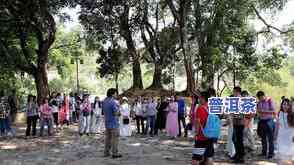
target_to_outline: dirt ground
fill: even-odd
[[[119,159],[103,158],[104,140],[104,135],[100,134],[80,137],[77,132],[77,126],[72,126],[63,129],[63,130],[51,137],[47,137],[25,138],[24,134],[25,128],[24,124],[16,126],[17,136],[13,138],[4,138],[0,139],[0,165],[188,165],[191,161],[193,141],[192,136],[188,139],[186,138],[170,139],[163,134],[157,137],[153,137],[137,135],[127,138],[120,138],[119,150],[123,157]],[[225,152],[225,141],[224,143],[225,136],[223,136],[216,146],[215,161],[215,165],[230,165],[230,161]],[[246,155],[246,164],[251,165],[272,165],[276,164],[277,160],[270,161],[262,160],[257,156],[260,151],[260,143],[257,144],[258,150]],[[222,131],[224,135],[226,130],[225,128]]]

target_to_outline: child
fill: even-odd
[[[51,134],[52,120],[52,109],[49,107],[48,102],[48,98],[44,98],[42,105],[40,107],[40,112],[41,116],[40,114],[41,121],[40,126],[41,124],[40,129],[40,136],[43,136],[43,131],[46,124],[48,128],[48,136],[49,136],[53,135]]]

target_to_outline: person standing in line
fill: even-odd
[[[189,129],[192,133],[195,131],[195,111],[196,111],[199,100],[197,95],[195,93],[192,97],[191,107],[188,115],[189,117],[189,122],[186,126],[185,128],[185,132],[184,137],[188,137],[188,133]]]
[[[213,161],[212,159],[214,155],[214,144],[213,139],[209,139],[204,136],[203,133],[203,129],[207,121],[208,115],[208,103],[209,93],[205,91],[206,92],[200,92],[200,94],[199,98],[200,104],[197,108],[196,112],[195,113],[195,140],[192,159],[192,165],[203,165],[201,164],[208,165],[213,165]]]
[[[85,135],[89,136],[90,129],[91,115],[91,103],[89,99],[89,94],[85,94],[83,97],[83,101],[80,107],[80,108],[82,119],[81,125],[82,124],[80,127],[80,136],[84,135],[82,134],[87,134]]]
[[[168,112],[166,124],[166,129],[168,136],[170,136],[172,138],[176,138],[176,137],[178,134],[179,129],[178,128],[178,106],[177,102],[176,102],[174,97],[172,96],[170,100],[170,102],[168,108]]]
[[[281,97],[280,105],[280,109],[278,113],[277,114],[277,121],[275,123],[274,138],[274,143],[275,151],[278,151],[278,147],[277,142],[278,144],[277,139],[278,141],[279,127],[280,129],[279,124],[279,116],[280,112],[283,112],[282,107],[283,107],[282,105],[285,99],[288,99],[290,101],[289,99],[284,96]]]
[[[75,93],[75,97],[74,95],[75,99],[75,103],[76,111],[75,112],[76,116],[75,114],[76,118],[77,119],[75,119],[77,123],[78,121],[80,125],[80,105],[82,102],[82,101],[78,93]]]
[[[159,103],[157,107],[157,113],[156,122],[155,131],[155,135],[158,135],[158,130],[163,131],[165,129],[166,125],[166,110],[169,104],[167,100],[167,98],[162,96]]]
[[[235,148],[236,153],[234,157],[232,158],[234,159],[233,163],[242,163],[246,162],[244,160],[245,153],[244,148],[244,131],[245,125],[244,118],[244,114],[239,113],[237,114],[233,114],[232,120],[233,122],[233,141]],[[240,99],[242,90],[241,88],[237,86],[238,87],[234,87],[233,92],[233,96],[235,97],[239,97]],[[240,109],[238,109],[238,112],[240,112]]]
[[[6,96],[2,96],[0,99],[1,99],[0,106],[0,136],[5,136],[9,134],[7,133],[11,133],[13,135],[15,134],[14,130],[12,130],[11,126],[10,128],[10,123],[9,114],[10,116],[9,110],[10,112],[10,106],[8,102],[8,98]]]
[[[268,159],[272,159],[274,156],[274,143],[275,119],[276,115],[273,101],[270,97],[266,97],[264,92],[262,91],[258,91],[256,95],[259,101],[258,100],[257,107],[257,114],[259,118],[258,126],[257,131],[258,135],[261,137],[262,145],[262,152],[259,156],[266,157],[266,155]]]
[[[9,132],[11,136],[15,136],[15,134],[16,134],[14,129],[11,126],[12,121],[11,114],[14,114],[9,111],[11,111],[10,107],[11,109],[11,105],[10,105],[8,100],[10,99],[8,97],[4,97],[2,98],[3,100],[4,107],[6,111],[6,114],[4,120],[4,126],[5,134],[8,135],[9,135]]]
[[[122,103],[120,109],[121,116],[122,122],[120,130],[120,134],[122,137],[126,137],[131,136],[130,125],[129,126],[130,122],[130,110],[128,102],[128,99],[125,97],[122,98]]]
[[[36,136],[36,127],[39,116],[38,115],[38,106],[36,102],[36,98],[32,95],[29,95],[28,97],[26,109],[27,122],[26,135],[26,136],[30,136],[31,134],[31,128],[32,130],[32,136]]]
[[[157,104],[155,100],[153,99],[155,98],[150,97],[146,107],[147,107],[147,119],[146,128],[145,130],[147,134],[149,130],[150,127],[150,133],[149,131],[150,136],[153,136],[154,134],[155,121],[156,113],[157,109],[156,111]]]
[[[96,98],[95,96],[95,100],[93,104],[93,109],[91,115],[91,123],[90,132],[96,134],[100,132],[100,129],[102,117],[102,109],[101,109],[102,107],[101,102],[99,97],[97,96]]]
[[[112,149],[112,158],[118,158],[122,157],[122,155],[118,153],[119,133],[119,115],[120,117],[119,106],[116,100],[115,100],[117,96],[117,90],[113,88],[109,88],[107,92],[107,96],[102,105],[102,109],[104,113],[105,119],[105,126],[106,130],[105,135],[105,145],[104,156],[106,157],[110,156],[110,149]]]
[[[69,111],[70,117],[69,115],[69,120],[71,124],[74,123],[76,123],[76,105],[74,96],[72,92],[70,93],[69,102]]]
[[[232,117],[233,116],[229,115],[227,117],[228,132],[227,139],[226,150],[230,158],[230,159],[234,159],[234,157],[236,153],[235,147],[233,141],[233,124]]]
[[[143,98],[142,107],[142,117],[144,126],[144,130],[142,134],[144,135],[148,135],[147,134],[145,123],[146,120],[147,121],[147,116],[148,104],[148,99],[147,98]],[[147,126],[147,122],[146,122],[146,124]]]
[[[294,116],[293,101],[291,104],[290,100],[285,98],[282,105],[283,107],[284,112],[280,112],[279,119],[279,123],[280,129],[278,133],[278,140],[277,138],[278,150],[277,155],[279,160],[279,164],[286,165],[293,165],[294,163]]]
[[[233,141],[233,119],[231,114],[227,114],[229,115],[226,115],[226,124],[228,127],[227,142],[226,146],[226,150],[230,158],[230,159],[234,159],[234,157],[236,153],[235,147]],[[229,96],[232,97],[234,97],[234,95]]]
[[[176,100],[177,98],[178,110],[178,116],[179,132],[178,137],[181,137],[182,133],[181,121],[184,129],[185,129],[186,125],[186,110],[185,101],[183,97],[177,96]]]
[[[141,97],[139,97],[135,100],[134,109],[135,113],[135,117],[137,129],[137,134],[140,134],[141,133],[141,129],[139,128],[142,128],[142,135],[144,132],[144,125],[143,114]]]
[[[248,151],[251,152],[255,150],[255,142],[253,134],[253,121],[254,123],[253,119],[255,114],[251,113],[249,114],[245,114],[244,125],[245,125],[244,134],[244,140],[245,144],[244,142],[246,148],[248,148]],[[249,95],[248,91],[242,91],[241,96],[244,97],[249,97]]]
[[[49,104],[52,110],[53,118],[54,125],[55,127],[55,131],[58,132],[59,123],[58,121],[58,117],[59,105],[58,105],[59,103],[58,102],[57,95],[54,91],[51,95],[51,99],[49,100],[50,102]]]
[[[48,136],[51,136],[52,134],[51,130],[52,124],[52,109],[49,107],[48,102],[48,98],[44,98],[39,110],[41,115],[40,116],[41,120],[40,125],[40,134],[41,138],[43,135],[43,131],[46,124],[48,128]]]
[[[16,115],[18,111],[19,107],[19,102],[16,92],[15,88],[14,90],[13,88],[12,93],[8,98],[8,102],[10,107],[9,118],[10,122],[9,120],[10,123],[14,123],[16,118]]]
[[[1,94],[0,99],[1,99],[0,102],[0,137],[4,136],[5,134],[5,120],[7,113],[6,106],[5,106],[3,97]]]
[[[288,132],[286,131],[289,127],[287,120],[287,118],[288,114],[292,112],[292,108],[290,100],[286,98],[284,98],[281,104],[281,106],[280,110],[278,114],[278,131],[279,129],[278,133],[277,142],[279,144],[277,148],[279,153],[286,152],[289,148],[289,144],[287,143],[283,143],[285,142],[281,140],[286,140],[282,137],[287,136],[288,136],[287,134]]]
[[[68,97],[64,94],[63,98],[63,102],[61,104],[59,112],[59,122],[61,126],[61,130],[62,129],[64,124],[68,124],[66,125],[69,126],[69,104]]]

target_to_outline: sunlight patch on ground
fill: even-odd
[[[134,144],[129,144],[129,146],[132,146],[137,147],[141,146],[141,143],[132,143]]]
[[[255,163],[257,164],[255,165],[277,165],[277,163],[274,163],[266,161],[259,161]]]
[[[17,148],[17,146],[13,144],[4,144],[6,145],[2,145],[1,144],[0,149],[5,150],[13,150]]]
[[[64,141],[59,142],[63,144],[68,144],[72,143],[72,142],[68,140],[64,140]]]
[[[169,144],[173,144],[175,142],[172,140],[165,140],[161,142],[161,144],[168,145]]]

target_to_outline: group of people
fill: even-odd
[[[162,97],[157,101],[152,97],[147,98],[138,97],[135,101],[133,107],[133,117],[136,121],[137,130],[137,134],[141,134],[145,135],[149,134],[151,136],[158,135],[159,130],[166,130],[168,136],[174,138],[178,136],[182,136],[182,128],[186,128],[186,124],[185,120],[186,114],[186,108],[184,98],[179,96],[175,97]],[[185,136],[187,136],[187,131],[185,131]]]
[[[12,89],[11,94],[12,95],[4,95],[4,91],[0,91],[0,137],[5,136],[13,136],[15,135],[15,131],[12,127],[12,125],[15,121],[16,119],[16,115],[17,111],[19,108],[19,103],[16,95],[16,91]]]
[[[27,104],[26,109],[27,123],[26,136],[37,136],[37,125],[38,119],[40,124],[40,136],[43,136],[43,131],[46,126],[47,130],[49,136],[53,134],[53,128],[54,132],[58,132],[62,129],[65,124],[68,126],[71,124],[78,123],[79,125],[79,132],[81,136],[85,134],[89,135],[91,133],[99,133],[101,122],[101,117],[102,113],[101,108],[101,103],[98,96],[96,97],[94,103],[91,103],[88,94],[83,95],[82,100],[77,94],[73,95],[72,92],[68,97],[67,95],[53,92],[49,98],[44,98],[39,106],[35,96],[31,95],[28,96]]]
[[[183,97],[178,96],[162,97],[157,100],[152,97],[137,97],[133,102],[126,97],[118,98],[116,89],[109,89],[107,92],[107,97],[102,101],[96,96],[94,102],[90,101],[89,94],[85,94],[81,97],[77,94],[66,95],[53,92],[49,98],[44,98],[39,106],[36,97],[32,95],[28,96],[26,109],[27,123],[26,136],[36,136],[37,132],[37,123],[40,122],[40,136],[42,136],[46,125],[49,137],[53,132],[53,127],[57,133],[65,124],[69,125],[77,122],[79,126],[78,130],[80,135],[102,132],[101,126],[104,119],[105,127],[105,157],[110,156],[110,149],[112,149],[112,157],[117,158],[121,157],[118,151],[119,136],[125,137],[132,136],[131,122],[135,121],[137,134],[145,136],[156,136],[160,134],[165,134],[173,139],[183,136],[187,138],[189,130],[195,139],[192,160],[192,165],[205,164],[209,165],[213,164],[214,146],[218,139],[208,137],[203,131],[208,121],[209,115],[208,99],[212,97],[216,97],[216,93],[214,89],[210,89],[196,94],[192,97],[192,102],[188,113],[187,106]],[[219,115],[219,118],[225,120],[225,126],[228,126],[227,133],[227,145],[226,150],[230,159],[235,163],[245,163],[244,159],[246,152],[250,152],[257,149],[255,143],[256,141],[253,128],[254,120],[258,121],[256,133],[261,140],[262,146],[260,156],[268,159],[272,159],[277,154],[281,160],[288,160],[294,162],[294,100],[283,97],[281,101],[280,109],[278,111],[274,105],[273,99],[265,95],[264,91],[260,91],[254,96],[257,100],[256,113],[242,114],[225,114]],[[1,97],[0,108],[0,130],[1,136],[8,132],[14,133],[9,124],[12,122],[11,108],[8,97]],[[249,93],[243,90],[239,87],[234,87],[231,97],[250,97]]]
[[[279,159],[284,162],[280,164],[287,164],[285,163],[294,164],[294,108],[289,100],[285,98],[282,100],[280,112],[276,110],[272,99],[265,95],[264,91],[258,91],[256,95],[257,102],[256,107],[256,113],[238,114],[227,114],[223,117],[226,119],[228,127],[227,146],[227,151],[233,163],[241,164],[245,163],[244,157],[246,156],[245,147],[249,153],[250,152],[256,149],[253,127],[253,124],[255,117],[258,121],[256,133],[261,140],[262,146],[261,152],[258,156],[262,158],[272,159],[277,154]],[[203,132],[203,129],[208,119],[208,98],[215,97],[215,91],[210,89],[210,90],[201,93],[198,97],[200,103],[194,111],[195,115],[194,122],[195,120],[195,144],[193,152],[193,165],[204,164],[213,164],[212,159],[214,155],[214,144],[217,140],[206,137]],[[248,97],[250,96],[248,92],[243,90],[239,87],[233,87],[233,94],[229,97]]]
[[[158,135],[159,131],[164,132],[171,138],[175,138],[183,133],[186,138],[188,131],[192,130],[193,137],[195,138],[192,161],[192,165],[205,164],[209,165],[213,163],[212,159],[214,156],[214,145],[218,139],[207,137],[203,132],[204,128],[208,121],[209,112],[208,99],[212,97],[216,97],[216,93],[214,89],[210,89],[197,94],[193,97],[190,111],[187,113],[184,98],[178,96],[164,97],[157,101],[153,97],[145,98],[139,97],[135,99],[134,104],[129,104],[127,98],[123,96],[122,101],[117,101],[115,88],[108,91],[107,97],[102,104],[102,109],[105,113],[106,131],[105,138],[105,156],[110,156],[110,148],[112,148],[113,158],[121,157],[117,148],[119,132],[123,136],[130,136],[129,126],[131,118],[135,120],[137,128],[137,133],[140,134],[153,136]],[[228,126],[227,147],[227,152],[233,163],[245,163],[244,158],[247,152],[251,152],[257,149],[255,143],[256,141],[253,126],[254,120],[258,120],[257,129],[256,133],[261,140],[262,144],[262,149],[259,156],[262,158],[272,159],[276,153],[281,160],[291,160],[293,164],[294,146],[294,101],[284,98],[281,104],[281,110],[277,111],[271,98],[265,95],[264,91],[260,91],[254,96],[257,100],[256,113],[242,114],[227,114],[219,115],[219,118],[225,120],[225,126]],[[248,92],[243,90],[239,87],[234,87],[231,97],[250,97]],[[186,125],[186,116],[190,118]],[[183,125],[184,130],[180,129]]]

